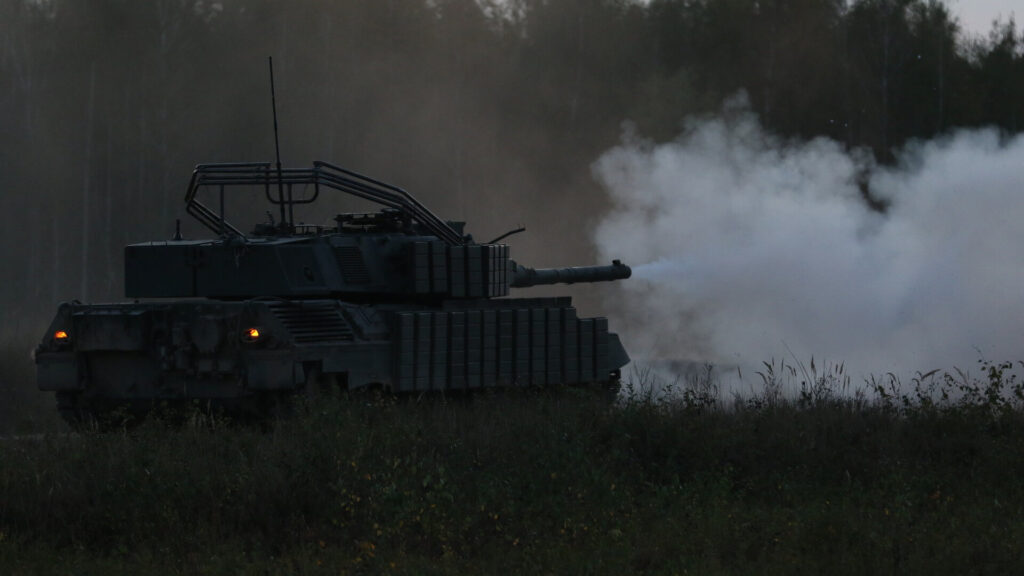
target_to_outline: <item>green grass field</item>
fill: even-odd
[[[467,401],[330,397],[263,431],[201,416],[172,428],[155,419],[130,432],[74,435],[55,433],[0,441],[0,574],[1013,574],[1024,569],[1024,412],[1019,385],[1006,366],[986,365],[981,380],[930,377],[903,391],[891,383],[862,394],[838,395],[836,373],[816,375],[791,399],[775,393],[777,367],[768,366],[764,392],[745,399],[715,399],[712,382],[687,382],[668,399],[656,400],[644,386],[634,387],[617,406],[574,392],[483,394]]]

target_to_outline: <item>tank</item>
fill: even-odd
[[[56,393],[58,411],[73,425],[99,418],[116,407],[138,414],[164,402],[198,401],[240,410],[257,410],[295,394],[318,394],[326,388],[349,390],[376,388],[396,393],[455,392],[500,387],[586,386],[615,392],[628,355],[604,317],[580,318],[569,297],[511,298],[509,289],[547,284],[620,280],[631,276],[630,268],[618,261],[602,266],[537,269],[515,263],[506,244],[474,242],[460,223],[441,220],[404,190],[324,162],[314,162],[312,168],[274,169],[270,163],[204,164],[195,167],[185,198],[186,212],[211,232],[211,240],[175,239],[128,245],[124,252],[125,296],[133,301],[107,304],[62,303],[35,353],[38,389]],[[337,214],[324,225],[295,224],[295,206],[316,202],[321,194],[347,194],[372,202],[377,212]],[[268,219],[245,234],[225,218],[225,198],[245,195],[244,202],[266,202]]]

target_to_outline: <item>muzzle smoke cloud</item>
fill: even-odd
[[[655,145],[627,132],[622,144],[604,154],[592,168],[613,199],[614,208],[594,232],[601,259],[620,258],[634,266],[634,278],[622,284],[613,319],[634,359],[681,359],[751,367],[774,358],[843,362],[852,374],[907,374],[934,369],[971,368],[981,357],[994,361],[1024,359],[1024,137],[1004,141],[992,130],[961,131],[938,140],[913,144],[901,151],[896,168],[876,167],[866,154],[850,153],[828,138],[796,143],[768,134],[741,100],[727,104],[720,117],[690,120],[675,142]],[[859,180],[891,204],[885,215],[869,210],[860,194]]]

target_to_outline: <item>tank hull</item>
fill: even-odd
[[[616,335],[609,332],[605,318],[579,318],[569,298],[510,299],[445,301],[434,305],[369,305],[329,299],[313,300],[260,299],[232,301],[202,299],[106,304],[63,303],[36,353],[38,388],[58,393],[64,416],[78,420],[82,406],[128,404],[141,408],[165,401],[195,400],[233,403],[330,388],[350,390],[374,386],[397,393],[470,390],[493,387],[572,385],[606,385],[617,381],[619,370],[629,360]]]
[[[604,318],[579,318],[569,298],[508,298],[510,288],[557,283],[592,282],[629,278],[630,268],[615,260],[612,265],[535,270],[512,261],[507,244],[474,242],[462,223],[443,221],[403,189],[319,160],[310,168],[273,168],[269,162],[196,165],[186,193],[185,210],[214,235],[208,239],[182,239],[179,226],[173,239],[132,244],[125,248],[125,296],[143,301],[107,304],[64,303],[36,350],[39,389],[56,393],[60,412],[74,423],[118,405],[144,412],[155,404],[202,401],[227,406],[277,405],[282,396],[328,388],[354,390],[373,387],[398,393],[465,391],[485,388],[568,385],[616,387],[620,369],[629,359]],[[295,209],[313,203],[323,193],[377,205],[378,212],[336,214],[330,224],[305,224],[295,219]],[[256,223],[248,235],[227,220],[225,211],[251,201],[266,202],[268,221]]]

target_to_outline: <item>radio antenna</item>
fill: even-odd
[[[282,227],[287,222],[283,186],[282,168],[279,145],[278,126],[276,108],[276,98],[274,86],[273,65],[272,56],[268,56],[272,102],[273,121],[277,172],[278,180],[279,204],[280,207]]]

